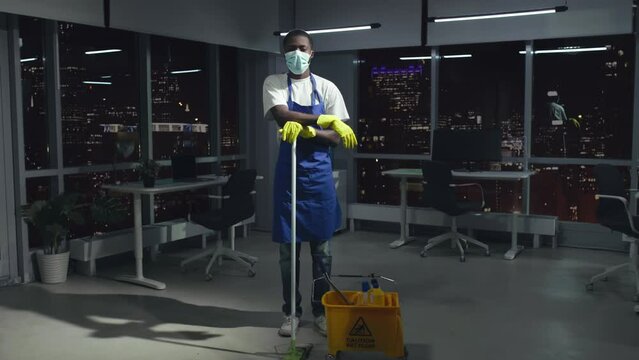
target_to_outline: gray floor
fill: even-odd
[[[382,283],[383,289],[399,291],[409,358],[445,360],[464,359],[594,359],[637,360],[639,356],[639,318],[633,311],[633,290],[629,274],[622,274],[596,286],[592,294],[584,291],[584,281],[607,266],[625,261],[623,254],[575,249],[527,249],[513,262],[501,259],[505,244],[492,244],[493,257],[483,257],[478,250],[467,256],[467,262],[462,264],[448,247],[437,248],[425,259],[419,257],[420,242],[395,250],[387,249],[387,243],[395,239],[396,235],[365,232],[343,234],[335,238],[333,272],[337,274],[376,272],[397,279],[397,285]],[[202,264],[197,264],[186,274],[179,272],[177,253],[163,254],[157,263],[146,263],[146,276],[167,282],[167,291],[157,291],[112,281],[107,277],[124,270],[132,270],[132,263],[100,269],[101,278],[91,278],[75,275],[65,284],[53,286],[37,284],[0,289],[0,359],[194,359],[278,359],[273,346],[287,347],[287,341],[275,334],[280,322],[280,285],[276,246],[270,242],[268,234],[253,232],[250,239],[238,239],[238,248],[260,257],[256,278],[247,278],[243,269],[226,262],[210,282],[203,281]],[[298,340],[314,344],[311,359],[323,359],[326,351],[325,339],[314,333],[308,310]],[[310,278],[308,248],[304,247],[302,269],[304,303],[309,311]],[[338,280],[344,288],[358,287],[354,281]]]

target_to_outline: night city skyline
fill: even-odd
[[[541,55],[535,56],[532,141],[532,156],[608,158],[629,158],[632,123],[632,88],[634,73],[634,44],[631,37],[616,36],[581,39],[537,41],[538,48],[559,48],[565,46],[609,44],[607,51],[600,53]],[[477,129],[499,126],[502,134],[502,155],[508,157],[523,157],[524,142],[523,99],[524,75],[523,56],[518,53],[523,47],[522,43],[491,44],[442,47],[441,54],[472,53],[471,58],[443,60],[440,66],[440,96],[438,128]],[[415,117],[420,113],[414,104],[415,92],[421,95],[431,90],[417,85],[410,76],[425,76],[405,61],[402,68],[397,68],[398,58],[407,54],[406,48],[395,52],[386,50],[383,57],[370,51],[360,53],[360,89],[358,130],[364,152],[404,154],[412,153],[401,149],[415,148],[423,144],[423,140],[413,141],[418,132],[389,139],[385,134],[411,132],[410,116],[398,117],[396,121],[382,121],[366,114],[387,112],[379,104],[405,104]],[[560,220],[590,222],[596,222],[594,197],[596,185],[591,166],[533,164],[530,169],[538,172],[531,180],[530,213],[556,215]],[[400,167],[420,168],[419,161],[372,159],[358,159],[358,202],[399,205],[399,183],[394,179],[382,176],[382,171]],[[491,211],[508,212],[522,209],[522,183],[490,181],[481,181],[487,196],[487,208]],[[570,116],[579,119],[580,129],[563,135],[565,126],[551,126],[548,118],[547,92],[558,88]],[[420,193],[408,192],[409,205],[418,206]],[[522,170],[521,163],[501,163],[501,169]],[[370,129],[376,129],[377,141],[367,135]],[[380,146],[380,138],[389,143]],[[429,153],[422,145],[420,153]],[[582,81],[574,81],[578,73]],[[629,180],[627,168],[623,172]]]
[[[58,28],[60,67],[63,163],[64,167],[134,162],[139,159],[139,81],[136,72],[136,48],[133,33],[60,22]],[[168,159],[183,148],[194,144],[196,156],[206,156],[211,154],[208,82],[204,64],[205,58],[204,44],[174,39],[152,37],[152,77],[151,82],[154,155],[155,159]],[[27,170],[45,169],[50,167],[46,97],[42,20],[20,17],[24,127],[29,136],[25,136],[25,166]],[[65,175],[65,191],[77,191],[85,194],[88,200],[97,194],[102,184],[117,181],[137,181],[136,171],[126,170]],[[236,96],[221,98],[220,143],[222,154],[236,154],[239,150],[239,125]],[[156,195],[155,214],[158,221],[185,216],[184,194]],[[51,196],[52,177],[27,178],[27,197],[30,202]],[[237,54],[234,48],[220,47],[220,61],[230,64],[236,62]],[[220,164],[220,173],[229,173],[239,168],[239,161],[225,161]],[[77,226],[71,230],[74,237],[88,235],[89,228]],[[234,82],[228,91],[237,91],[236,73],[226,74],[227,83]],[[213,168],[209,163],[198,167],[199,173],[210,173]],[[131,213],[132,203],[130,197],[120,197]],[[133,143],[123,145],[115,142],[119,138],[125,138]],[[162,177],[171,177],[170,168],[164,167]],[[38,240],[30,231],[30,241],[34,247]],[[117,224],[113,229],[130,227],[128,223]],[[98,53],[103,49],[116,49],[112,52]],[[198,70],[191,73],[179,73],[190,69]],[[28,131],[37,128],[43,131]]]

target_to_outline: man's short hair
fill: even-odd
[[[311,47],[312,50],[313,46],[313,41],[310,35],[305,31],[301,29],[294,29],[290,31],[289,31],[282,41],[282,45],[285,49],[287,43],[294,37],[298,36],[302,36],[307,38]]]

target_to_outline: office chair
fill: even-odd
[[[257,262],[258,258],[235,250],[235,226],[241,225],[243,221],[253,217],[255,212],[253,197],[256,177],[256,169],[239,170],[231,176],[223,187],[222,196],[209,195],[209,198],[222,198],[222,208],[200,213],[189,214],[188,220],[209,229],[214,230],[218,233],[216,248],[202,252],[181,262],[182,269],[188,263],[204,257],[211,256],[204,273],[208,281],[212,278],[210,271],[215,261],[227,257],[241,264],[248,269],[248,274],[251,278],[256,275],[253,265]],[[224,247],[220,232],[227,228],[232,247],[228,248]]]
[[[483,189],[480,184],[474,183],[456,184],[452,183],[452,172],[449,166],[445,163],[433,161],[422,161],[423,183],[423,192],[422,199],[424,206],[433,208],[446,214],[451,217],[451,231],[441,235],[429,239],[427,244],[420,253],[422,257],[426,256],[428,250],[447,240],[451,240],[451,246],[456,245],[460,252],[460,261],[465,262],[465,251],[461,241],[463,241],[467,249],[469,243],[473,244],[485,249],[485,255],[489,257],[490,253],[488,245],[470,237],[460,233],[457,230],[457,216],[472,212],[477,212],[482,210],[484,206],[484,196]],[[455,196],[455,188],[470,187],[479,187],[481,194],[481,202],[458,202]]]
[[[608,275],[627,268],[633,272],[636,286],[636,291],[634,297],[634,301],[639,301],[639,263],[637,254],[639,242],[639,216],[633,216],[630,211],[628,205],[628,201],[625,197],[626,190],[624,184],[622,176],[616,167],[612,165],[601,164],[594,167],[593,171],[597,182],[598,192],[594,197],[598,199],[597,214],[597,218],[600,224],[614,231],[622,233],[622,240],[630,243],[629,255],[630,261],[626,263],[610,267],[603,272],[592,277],[586,285],[587,290],[592,291],[594,287],[594,281],[607,280]],[[634,201],[639,195],[635,192]]]

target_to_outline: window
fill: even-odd
[[[630,158],[632,137],[634,63],[635,41],[632,35],[622,36],[535,41],[533,101],[533,140],[532,155],[542,157],[597,158]],[[579,52],[561,52],[575,48],[591,50]]]
[[[44,21],[40,19],[24,17],[19,18],[19,29],[21,42],[20,55],[23,99],[22,97],[23,109],[24,129],[38,129],[38,131],[32,131],[24,137],[25,165],[27,170],[41,169],[50,167],[49,144],[49,129],[46,110],[44,48],[43,44],[44,32]]]
[[[122,146],[116,144],[116,135],[121,132],[137,134],[139,121],[138,109],[139,99],[139,88],[135,68],[135,43],[133,33],[116,30],[99,28],[68,23],[59,23],[58,30],[59,40],[61,92],[63,148],[64,166],[76,166],[112,163],[118,161],[135,161],[139,158],[138,147],[130,144]]]
[[[81,174],[66,175],[64,178],[65,188],[65,192],[78,193],[82,195],[80,202],[84,205],[81,211],[85,220],[84,224],[78,225],[72,224],[70,231],[69,238],[75,238],[92,235],[93,231],[93,224],[89,221],[90,217],[90,205],[93,199],[101,190],[103,184],[113,183],[115,178],[123,182],[129,182],[138,180],[138,174],[132,170],[124,170],[115,172],[96,172]],[[120,194],[109,192],[108,195],[115,197],[128,208],[127,213],[124,220],[120,223],[108,225],[108,229],[100,229],[100,231],[106,230],[111,231],[133,227],[133,207],[132,196],[125,194]]]
[[[151,56],[153,140],[153,159],[170,159],[172,155],[184,151],[191,152],[197,156],[207,156],[211,154],[209,129],[210,123],[208,93],[208,81],[206,64],[206,45],[202,43],[154,36],[151,40]]]
[[[571,165],[534,165],[531,169],[539,172],[531,178],[531,213],[558,216],[560,220],[596,223],[596,209],[597,203],[594,197],[597,190],[597,185],[592,170],[593,166]],[[629,185],[629,174],[627,168],[619,168],[624,175],[626,184]]]
[[[26,204],[31,204],[36,201],[42,200],[43,201],[48,200],[52,195],[52,182],[55,178],[47,177],[38,177],[34,178],[30,178],[26,179],[27,200]],[[42,246],[42,240],[39,233],[30,225],[28,225],[28,242],[30,248]]]
[[[430,152],[430,62],[426,60],[402,61],[399,57],[412,56],[430,56],[430,49],[422,47],[417,48],[392,49],[361,51],[359,57],[359,115],[357,127],[357,134],[359,138],[359,152],[366,153],[422,154]]]
[[[376,159],[357,159],[358,177],[358,191],[357,196],[358,202],[363,203],[390,205],[400,205],[400,200],[399,179],[382,175],[383,171],[399,168],[420,168],[420,161]],[[407,200],[409,205],[414,206],[419,205],[420,193],[409,190]]]
[[[239,114],[239,105],[238,98],[239,94],[238,81],[238,62],[237,49],[231,47],[219,46],[219,59],[220,77],[219,81],[220,91],[220,137],[221,155],[240,154]]]
[[[509,156],[523,156],[523,126],[525,58],[517,52],[525,48],[522,42],[510,43],[487,44],[440,47],[440,68],[439,115],[437,127],[457,129],[485,129],[497,127],[501,129],[503,154]]]

